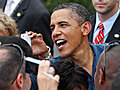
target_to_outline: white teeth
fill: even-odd
[[[64,42],[64,40],[59,40],[55,43],[58,44],[62,42]]]

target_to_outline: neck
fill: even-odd
[[[92,75],[92,69],[93,59],[93,55],[94,55],[92,50],[88,42],[88,41],[87,39],[87,43],[85,39],[84,41],[80,43],[83,44],[79,46],[79,50],[76,51],[78,52],[76,52],[72,55],[71,56],[75,61],[75,63],[79,65],[83,68],[91,75]]]
[[[111,80],[107,80],[109,81],[105,81],[104,84],[102,84],[100,89],[98,90],[111,90],[112,85],[111,87],[112,83]]]
[[[100,20],[100,21],[104,22],[105,21],[111,17],[116,14],[119,8],[115,9],[114,9],[105,13],[99,13],[98,11],[98,16]]]

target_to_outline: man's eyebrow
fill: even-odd
[[[69,23],[65,21],[61,21],[57,23],[59,24],[64,23]]]
[[[69,23],[65,21],[61,21],[56,24],[60,24],[64,23],[68,24]],[[56,25],[52,24],[51,23],[50,27],[54,27]]]

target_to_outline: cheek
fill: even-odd
[[[95,0],[92,0],[93,7],[95,4]]]
[[[79,28],[76,28],[72,30],[68,33],[67,32],[68,40],[74,43],[79,43],[81,41],[82,35],[81,31],[79,30],[77,29]]]
[[[79,35],[75,34],[72,36],[71,35],[68,41],[71,47],[75,49],[79,47],[81,44],[81,37],[79,33]]]

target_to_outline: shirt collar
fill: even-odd
[[[116,14],[115,14],[110,18],[103,22],[104,27],[105,31],[105,35],[111,31],[109,30],[111,30],[114,23],[119,15],[120,10],[118,10]]]
[[[96,19],[95,30],[96,31],[98,27],[99,23],[101,23],[101,22],[98,16],[98,12],[96,12]]]
[[[109,27],[105,27],[107,26],[111,26],[112,27],[113,24],[117,18],[120,12],[120,9],[119,9],[116,14],[115,14],[110,18],[103,22],[101,22],[98,16],[98,12],[96,12],[96,19],[95,32],[97,30],[99,23],[102,23],[104,25],[104,29],[107,30],[109,29],[107,28],[111,28]]]

